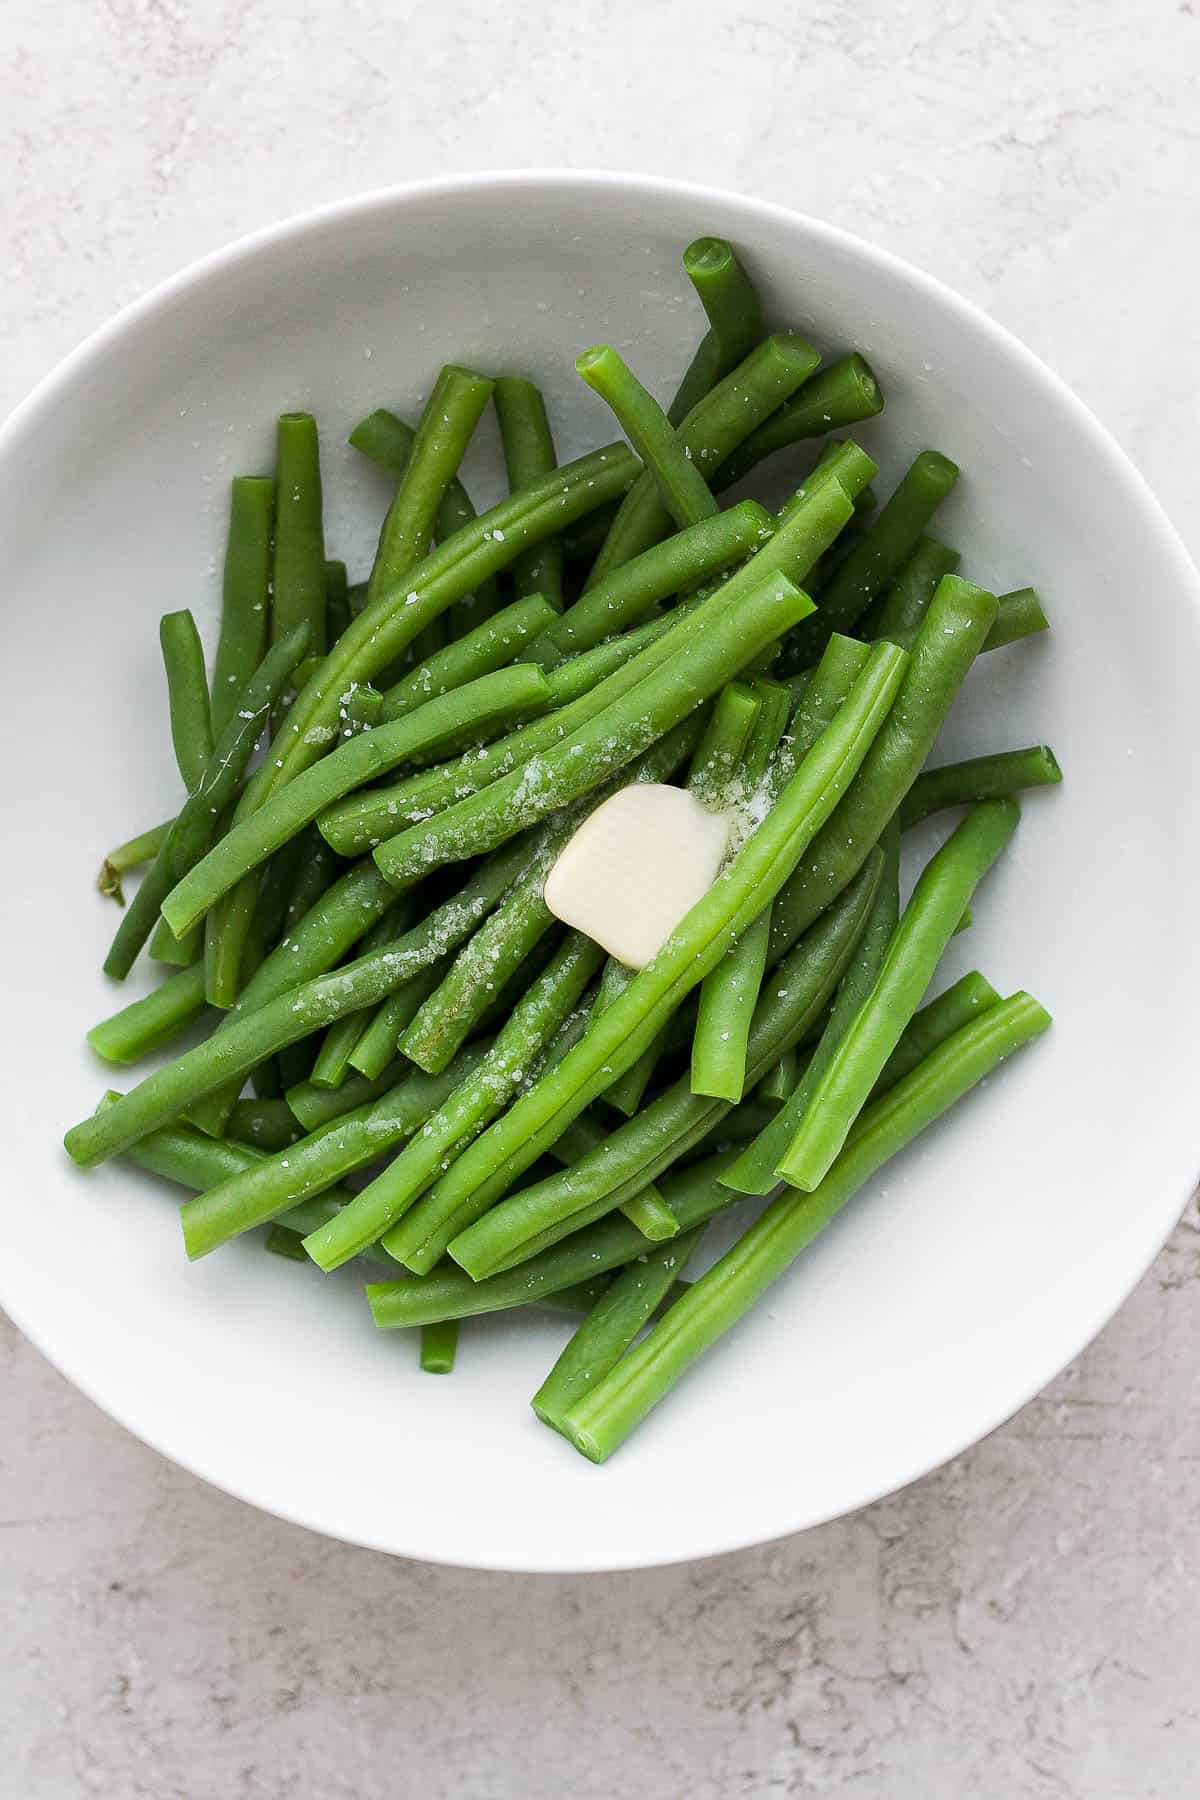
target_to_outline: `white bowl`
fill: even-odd
[[[594,1570],[689,1559],[767,1539],[837,1516],[919,1476],[994,1428],[1058,1372],[1116,1309],[1177,1219],[1195,1172],[1198,835],[1192,806],[1200,641],[1197,577],[1154,497],[1096,421],[1025,349],[960,299],[895,259],[819,222],[717,191],[628,176],[515,174],[422,184],[333,207],[248,239],[163,286],[85,344],[12,418],[0,439],[0,527],[8,594],[3,707],[8,777],[5,1072],[10,1170],[0,1228],[0,1297],[21,1327],[95,1401],[167,1456],[254,1504],[342,1539],[441,1562],[524,1570]],[[593,1468],[535,1422],[526,1402],[566,1335],[563,1321],[532,1314],[467,1325],[453,1379],[420,1375],[411,1336],[374,1331],[352,1273],[321,1279],[244,1241],[193,1267],[184,1260],[171,1189],[119,1163],[85,1175],[67,1162],[60,1136],[112,1079],[83,1046],[83,1031],[120,1001],[97,967],[117,914],[91,887],[102,851],[175,807],[155,625],[162,610],[191,604],[211,644],[227,477],[269,466],[275,413],[309,406],[322,424],[331,549],[365,568],[384,487],[344,443],[352,422],[378,403],[412,413],[444,359],[533,374],[544,384],[564,456],[612,434],[608,417],[571,371],[579,348],[608,338],[665,394],[701,329],[678,258],[699,232],[723,233],[740,246],[776,320],[871,357],[889,398],[883,418],[862,432],[891,479],[919,446],[941,447],[965,473],[937,529],[966,550],[966,572],[1001,589],[1032,581],[1045,593],[1052,634],[983,659],[938,756],[1050,740],[1066,768],[1066,786],[1031,798],[1017,842],[989,880],[946,973],[978,965],[1004,990],[1026,985],[1055,1012],[1056,1026],[882,1175],[608,1466]],[[485,500],[495,476],[483,460],[469,474]]]

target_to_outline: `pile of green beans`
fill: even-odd
[[[888,1158],[1050,1023],[1029,994],[1002,997],[978,970],[945,984],[939,972],[951,940],[990,904],[981,882],[1018,828],[1017,795],[1062,782],[1049,746],[994,747],[948,762],[937,739],[979,656],[1048,629],[1034,588],[1000,593],[963,577],[937,516],[960,471],[933,447],[889,472],[848,434],[885,405],[879,381],[857,351],[828,362],[795,330],[765,332],[750,260],[721,238],[700,237],[682,255],[703,325],[663,403],[612,344],[593,344],[548,382],[447,363],[412,425],[382,405],[348,432],[378,490],[373,557],[347,563],[328,537],[319,422],[305,411],[277,419],[274,468],[233,478],[212,665],[191,612],[167,612],[159,623],[172,763],[182,790],[172,817],[107,851],[96,886],[124,909],[103,969],[121,982],[143,950],[168,971],[86,1034],[104,1064],[159,1062],[66,1131],[67,1152],[83,1168],[118,1155],[191,1191],[180,1208],[182,1251],[196,1259],[261,1231],[264,1280],[369,1261],[365,1304],[378,1328],[415,1330],[414,1363],[429,1374],[453,1372],[461,1318],[537,1304],[576,1316],[530,1402],[537,1418],[593,1463],[607,1459]],[[726,820],[730,848],[717,877],[641,968],[627,967],[552,913],[547,875],[594,809],[632,783],[677,783]],[[560,465],[553,422],[558,381],[582,381],[620,439]],[[502,496],[478,507],[463,483],[463,457],[492,410],[504,468]],[[724,491],[791,449],[799,461],[780,509]],[[705,1224],[745,1195],[766,1207],[707,1268]],[[937,834],[903,906],[899,865]]]

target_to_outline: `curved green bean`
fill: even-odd
[[[820,1187],[812,1194],[782,1194],[713,1267],[689,1286],[647,1337],[628,1351],[611,1373],[568,1410],[559,1424],[576,1448],[595,1462],[605,1460],[682,1377],[694,1362],[738,1321],[877,1170],[1012,1053],[1049,1026],[1049,1016],[1034,999],[1019,993],[959,1032],[863,1115],[852,1139]]]
[[[676,427],[708,392],[746,357],[762,334],[761,309],[757,295],[731,244],[721,238],[702,237],[695,240],[683,251],[683,268],[698,296],[709,326],[680,383],[666,417]]]
[[[97,889],[104,897],[115,899],[122,908],[125,903],[121,880],[121,874],[154,860],[166,839],[173,822],[169,820],[128,840],[109,851],[102,863],[96,882]]]

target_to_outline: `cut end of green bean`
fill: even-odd
[[[691,280],[710,278],[730,268],[735,263],[735,255],[731,245],[722,238],[704,236],[693,240],[684,251],[682,259],[683,269]]]

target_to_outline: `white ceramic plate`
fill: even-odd
[[[940,1464],[1014,1412],[1072,1357],[1118,1306],[1174,1223],[1195,1173],[1197,963],[1194,715],[1200,678],[1197,577],[1152,495],[1094,419],[1022,346],[928,277],[822,223],[719,192],[629,176],[516,174],[420,185],[358,200],[260,234],[197,266],[137,304],[84,346],[12,418],[0,439],[0,524],[7,602],[2,708],[6,777],[6,1195],[0,1219],[0,1297],[24,1330],[94,1400],[167,1456],[252,1503],[337,1537],[437,1561],[526,1570],[603,1569],[698,1557],[790,1532],[857,1507]],[[374,1331],[352,1274],[322,1279],[243,1242],[191,1268],[181,1254],[173,1191],[119,1164],[81,1174],[60,1149],[62,1129],[93,1106],[107,1075],[82,1047],[84,1029],[118,1002],[97,967],[116,912],[91,887],[102,850],[175,806],[155,624],[165,608],[192,605],[211,643],[228,476],[269,466],[275,413],[310,406],[322,422],[331,550],[365,569],[384,487],[344,443],[352,422],[378,403],[412,414],[443,359],[532,374],[544,384],[564,457],[610,434],[608,418],[571,372],[579,348],[607,338],[665,395],[701,329],[678,255],[702,231],[739,244],[776,320],[870,355],[889,397],[884,417],[863,434],[892,477],[916,448],[933,444],[960,461],[965,476],[937,528],[966,551],[966,572],[997,587],[1036,582],[1054,619],[1051,637],[985,658],[945,734],[945,756],[1049,739],[1066,767],[1067,786],[1031,799],[1018,840],[990,880],[946,973],[977,964],[1004,990],[1027,985],[1053,1009],[1057,1025],[880,1178],[607,1467],[593,1468],[535,1422],[526,1401],[566,1335],[563,1322],[532,1315],[467,1325],[453,1380],[419,1375],[411,1338]],[[478,498],[496,490],[486,457],[470,471]]]

